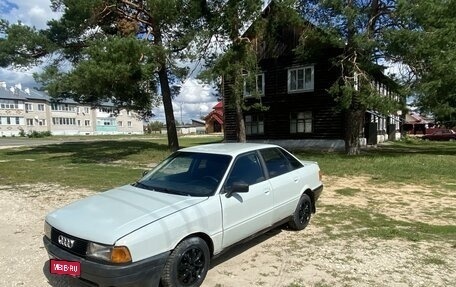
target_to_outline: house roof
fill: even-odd
[[[20,100],[25,101],[26,99],[25,97],[20,94],[16,93],[14,93],[10,90],[5,88],[0,88],[0,97],[1,99],[14,100]]]
[[[50,101],[50,98],[46,93],[38,91],[34,89],[30,89],[28,88],[23,90],[17,89],[15,91],[16,93],[27,99],[32,100]]]
[[[426,124],[431,122],[425,119],[420,115],[415,113],[409,113],[411,114],[406,114],[405,124]]]
[[[205,121],[208,121],[212,119],[216,121],[220,124],[222,125],[223,123],[223,111],[221,110],[214,110],[205,117]]]
[[[213,108],[214,109],[223,108],[223,102],[221,101],[217,103]]]

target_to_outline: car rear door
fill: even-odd
[[[257,152],[251,152],[246,154],[241,155],[236,159],[224,185],[223,191],[220,195],[220,199],[222,207],[224,236],[223,237],[223,247],[229,246],[272,225],[272,217],[273,201],[270,183],[266,180],[264,172],[259,156]],[[246,183],[250,186],[248,192],[244,193],[234,193],[227,197],[227,193],[236,182]]]
[[[259,150],[266,166],[267,172],[269,176],[269,181],[271,185],[274,204],[273,221],[279,221],[291,215],[295,209],[300,198],[303,185],[302,177],[301,173],[303,165],[285,151],[279,148],[268,148],[268,149]]]

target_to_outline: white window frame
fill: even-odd
[[[255,92],[260,96],[264,96],[265,92],[264,93],[265,87],[265,73],[257,73],[255,79]],[[246,79],[247,75],[246,75],[243,80],[243,96],[246,97],[250,97],[254,96],[247,88],[247,84]],[[259,77],[261,77],[261,90],[257,89],[259,88]]]
[[[298,112],[294,112],[290,113],[290,134],[297,134],[312,133],[313,131],[313,115],[312,111],[300,111]]]
[[[45,111],[45,105],[43,104],[38,104],[37,107],[38,111]]]
[[[314,65],[309,65],[293,68],[288,69],[287,76],[287,85],[288,93],[310,92],[314,90]],[[310,69],[310,80],[307,85],[306,80],[308,75]],[[302,72],[302,79],[299,79],[299,73]]]
[[[25,108],[27,112],[32,111],[33,111],[33,104],[31,103],[25,103]]]
[[[245,125],[246,135],[260,135],[264,134],[264,115],[262,114],[256,114],[252,115],[245,115],[244,122],[245,120]]]

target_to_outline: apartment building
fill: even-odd
[[[34,131],[40,132],[49,131],[54,135],[86,135],[109,134],[143,134],[143,121],[137,117],[136,113],[126,110],[122,110],[116,113],[113,105],[108,103],[98,108],[93,108],[89,106],[80,104],[72,100],[68,99],[61,101],[56,101],[49,97],[46,93],[27,88],[23,89],[20,84],[8,89],[5,82],[0,82],[0,136],[19,136],[22,130],[26,133]]]

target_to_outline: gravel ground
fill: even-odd
[[[440,218],[431,217],[427,211],[439,209],[444,216],[444,211],[456,213],[454,206],[454,196],[424,201],[413,192],[428,188],[421,186],[408,186],[398,187],[393,190],[378,186],[368,185],[365,177],[346,179],[333,177],[325,179],[326,186],[320,201],[319,210],[307,230],[296,232],[284,229],[275,229],[245,244],[236,247],[214,260],[203,287],[224,286],[320,286],[456,286],[456,249],[455,242],[429,241],[414,242],[396,239],[392,240],[364,239],[353,236],[350,240],[328,239],[323,227],[318,225],[318,214],[333,205],[362,206],[373,200],[380,203],[378,207],[384,214],[397,219],[413,221],[431,221],[436,224],[456,225],[454,214]],[[0,186],[0,243],[2,247],[0,253],[0,286],[71,286],[68,277],[53,277],[49,275],[46,263],[48,258],[42,242],[43,217],[50,211],[77,199],[90,195],[92,191],[82,190],[70,190],[61,186],[36,184],[38,185]],[[344,187],[359,188],[367,192],[355,197],[343,197],[337,194],[336,190]],[[408,205],[392,208],[391,202],[406,201]],[[415,210],[416,205],[420,205],[420,212]]]

